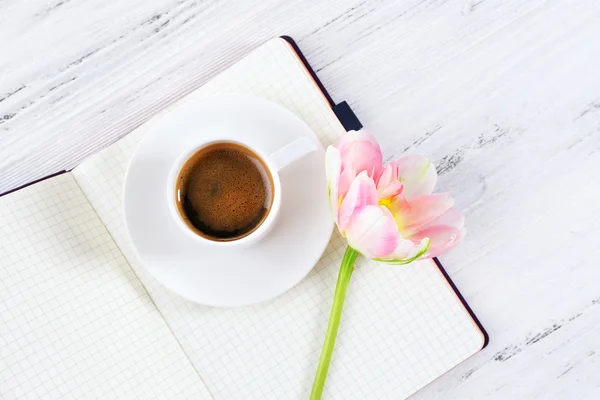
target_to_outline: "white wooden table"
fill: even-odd
[[[194,89],[271,37],[287,33],[295,39],[336,101],[347,100],[363,122],[381,142],[386,158],[398,157],[405,152],[421,152],[435,160],[441,175],[439,189],[450,191],[467,215],[468,240],[441,260],[491,336],[489,347],[416,394],[414,399],[600,398],[600,0],[407,0],[263,1],[137,0],[0,0],[0,192],[60,170],[70,169],[87,156],[123,136],[162,107]]]

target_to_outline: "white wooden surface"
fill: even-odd
[[[435,161],[441,174],[440,189],[451,191],[467,216],[469,236],[464,244],[441,260],[491,336],[489,347],[416,394],[414,399],[598,398],[600,394],[600,77],[600,2],[596,0],[412,0],[260,1],[58,0],[0,0],[0,193],[56,171],[72,168],[88,155],[117,140],[162,107],[195,88],[269,38],[285,33],[294,37],[336,101],[347,100],[381,143],[387,158],[392,159],[406,152],[422,152]]]

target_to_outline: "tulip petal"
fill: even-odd
[[[412,235],[415,231],[419,230],[423,230],[431,227],[438,226],[448,226],[456,228],[460,230],[464,227],[464,222],[465,220],[464,215],[456,208],[452,207],[438,217],[425,224],[418,226],[414,226],[410,229],[404,229],[403,233],[405,237]]]
[[[403,184],[398,181],[394,181],[387,185],[377,187],[377,193],[380,200],[385,200],[390,199],[402,193],[403,189]],[[385,205],[383,202],[380,204]],[[392,200],[387,200],[390,201]]]
[[[353,180],[349,189],[340,206],[337,219],[339,230],[343,233],[354,212],[366,206],[372,206],[377,205],[378,200],[375,185],[372,179],[364,172],[362,172]]]
[[[346,228],[346,236],[348,240],[348,244],[353,248],[369,258],[384,258],[389,256],[396,248],[400,239],[401,239],[391,214],[387,208],[380,206],[365,206],[354,213]]]
[[[345,145],[352,142],[359,141],[365,141],[369,142],[375,146],[379,149],[379,145],[376,139],[367,131],[363,129],[358,131],[354,130],[349,131],[344,135],[343,135],[338,144],[338,147],[341,148]]]
[[[401,158],[395,162],[398,178],[404,185],[404,189],[403,194],[406,200],[410,201],[418,197],[425,195],[429,195],[432,193],[437,181],[437,173],[434,165],[425,157],[421,155],[409,155]]]
[[[428,250],[430,245],[430,241],[428,238],[424,238],[417,244],[409,240],[401,239],[398,245],[389,258],[385,258],[375,259],[376,261],[383,262],[394,265],[404,265],[412,262],[420,258],[424,258],[424,256]]]
[[[395,181],[398,181],[397,170],[397,169],[394,163],[388,163],[383,169],[380,177],[377,183],[378,187],[380,185],[385,186],[390,184]]]
[[[378,178],[382,167],[382,154],[378,147],[366,141],[355,141],[347,144],[343,147],[340,150],[343,168],[347,169],[351,168],[358,173],[366,171],[369,176],[375,179]]]
[[[336,222],[337,222],[338,208],[339,201],[338,200],[338,189],[341,172],[341,160],[339,150],[331,146],[329,146],[326,151],[325,159],[326,167],[326,173],[328,185],[328,194],[331,212]]]
[[[352,182],[357,174],[350,168],[343,169],[343,167],[338,185],[338,197],[344,197],[347,193],[349,189]]]
[[[342,161],[342,167],[345,169],[351,169],[357,174],[363,171],[367,171],[368,175],[372,178],[377,179],[382,170],[382,154],[379,145],[373,136],[364,129],[359,131],[351,131],[345,134],[341,139],[339,143],[339,147]]]
[[[392,164],[388,164],[383,170],[377,184],[377,190],[380,200],[385,199],[389,199],[398,195],[403,191],[403,185],[397,178],[396,167]]]
[[[454,227],[441,225],[443,226],[436,226],[424,229],[412,235],[410,239],[414,241],[420,241],[426,238],[428,238],[431,243],[427,252],[422,258],[427,258],[436,257],[446,252],[456,246],[462,239],[465,233],[464,229],[458,229]]]
[[[400,232],[404,235],[408,232],[414,232],[421,229],[423,225],[427,224],[440,216],[453,206],[454,200],[447,194],[434,194],[419,197],[409,202],[401,196],[396,197],[389,207],[393,215]]]

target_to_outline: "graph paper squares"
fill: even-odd
[[[85,398],[210,399],[206,389],[150,298],[75,181],[72,175],[64,174],[0,198],[0,322],[0,399],[80,399]]]

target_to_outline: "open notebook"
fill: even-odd
[[[123,179],[133,150],[157,118],[153,118],[121,140],[93,156],[72,171],[45,180],[0,198],[0,397],[4,399],[134,398],[151,399],[308,399],[327,323],[337,274],[345,242],[335,232],[325,254],[308,277],[289,292],[269,302],[246,308],[220,309],[193,304],[166,290],[146,272],[133,251],[123,220],[121,198]],[[403,399],[481,349],[485,341],[483,333],[434,262],[425,261],[398,268],[361,259],[355,267],[324,395],[328,399]],[[306,121],[327,146],[345,132],[322,91],[288,41],[278,38],[266,43],[202,87],[160,113],[166,113],[193,98],[221,92],[242,92],[264,97],[285,106]]]

